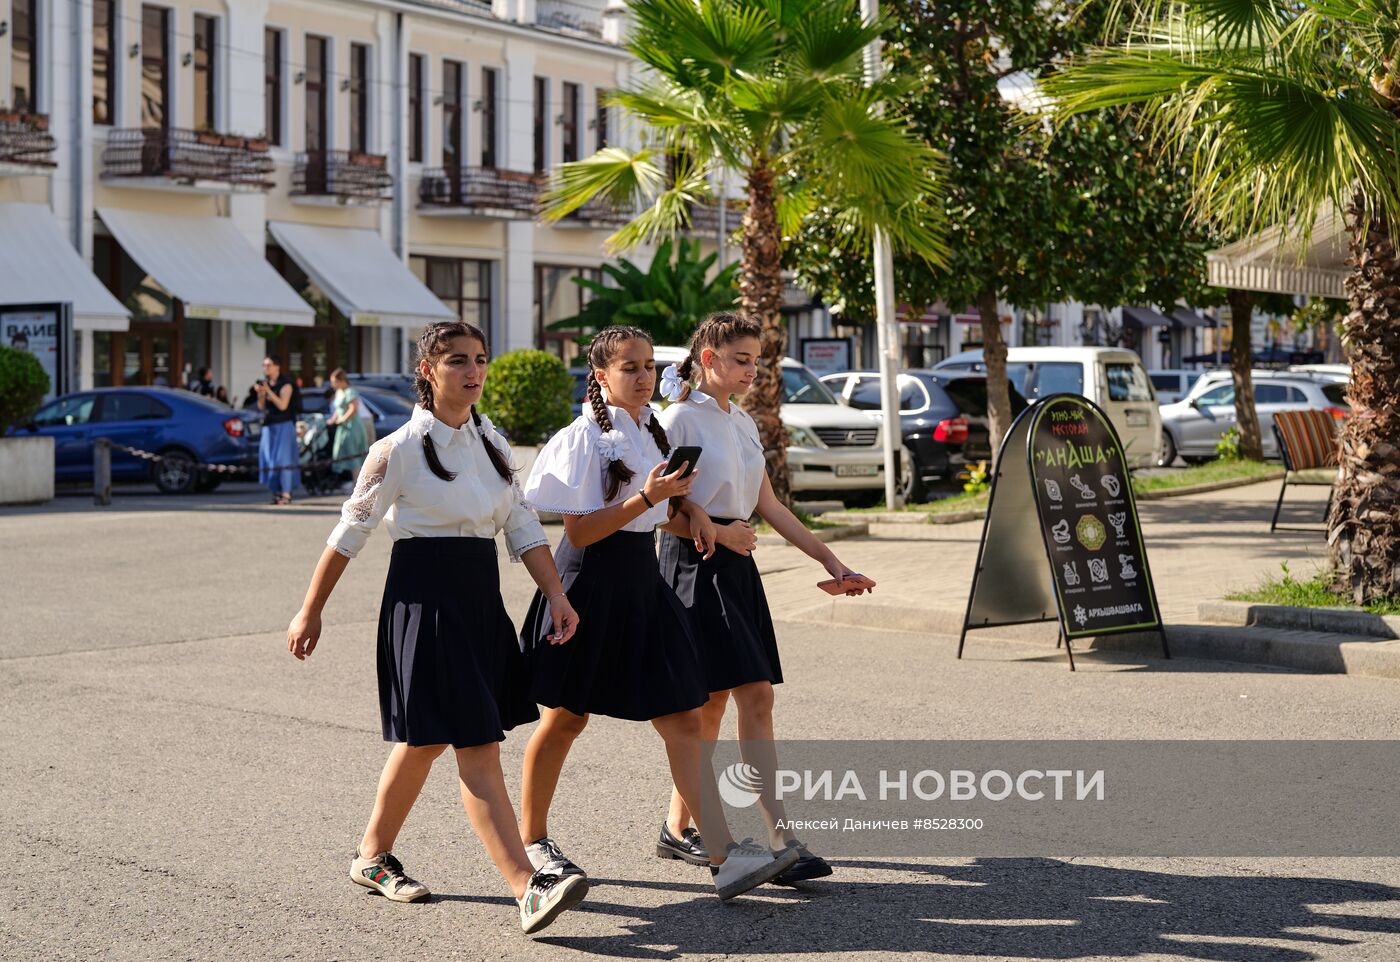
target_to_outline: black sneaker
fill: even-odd
[[[775,857],[788,849],[796,849],[799,859],[793,864],[771,880],[773,884],[792,885],[801,882],[829,876],[833,874],[833,870],[825,860],[813,854],[801,843],[795,840],[788,843],[784,850],[774,851]]]
[[[663,821],[656,849],[657,856],[664,859],[678,859],[693,865],[704,866],[710,864],[708,852],[698,831],[692,827],[686,827],[678,838],[670,832],[667,824]]]

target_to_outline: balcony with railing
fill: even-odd
[[[42,173],[56,166],[54,157],[56,142],[48,130],[49,118],[45,115],[0,110],[0,174],[17,174]]]
[[[618,206],[606,198],[596,196],[556,222],[556,226],[595,229],[615,229],[623,226],[632,220],[635,214],[629,207]]]
[[[103,178],[115,185],[184,189],[210,193],[266,191],[272,188],[273,163],[266,139],[172,128],[114,129],[110,134],[103,155]]]
[[[419,183],[419,210],[424,214],[442,216],[478,216],[514,219],[528,219],[533,216],[540,188],[536,176],[526,172],[478,167],[459,168],[430,168],[424,170]]]
[[[599,39],[603,37],[603,16],[600,7],[574,0],[536,0],[536,23],[540,26],[565,32],[576,33]]]
[[[309,202],[322,202],[343,205],[377,205],[392,199],[393,178],[387,169],[387,158],[383,155],[344,151],[304,152],[297,155],[292,177],[291,195]]]
[[[708,198],[692,205],[690,209],[691,224],[688,232],[697,235],[716,235],[720,229],[720,206],[717,198]],[[747,205],[743,199],[731,198],[726,201],[724,229],[728,232],[734,232],[740,227]]]

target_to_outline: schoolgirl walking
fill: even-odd
[[[765,786],[776,785],[773,719],[774,687],[784,679],[771,615],[753,553],[757,539],[749,521],[755,511],[778,533],[824,567],[836,580],[855,575],[776,498],[766,472],[764,450],[754,420],[730,399],[748,391],[758,370],[760,325],[738,314],[721,312],[706,319],[695,330],[686,360],[664,372],[662,391],[673,402],[659,417],[673,443],[703,447],[706,470],[686,496],[684,516],[690,527],[687,533],[675,525],[663,532],[660,553],[661,575],[674,589],[691,616],[709,699],[701,711],[704,739],[716,740],[729,698],[737,705],[737,731],[746,762],[758,768]],[[829,864],[803,846],[788,827],[784,807],[770,790],[758,798],[769,829],[768,843],[773,851],[797,854],[796,862],[773,881],[787,884],[831,875]],[[689,861],[697,838],[691,824],[693,811],[681,793],[675,791],[657,848],[658,856]]]
[[[378,636],[378,686],[383,738],[394,744],[380,778],[372,814],[350,864],[350,879],[397,902],[427,900],[429,888],[409,876],[392,849],[435,760],[451,745],[455,754],[463,804],[476,833],[517,900],[524,932],[538,932],[585,896],[588,882],[556,865],[533,866],[521,845],[500,764],[498,744],[508,729],[539,717],[528,690],[527,664],[501,599],[494,537],[503,530],[511,559],[522,561],[545,598],[541,617],[549,622],[547,644],[566,647],[579,621],[564,592],[539,520],[519,499],[506,442],[475,409],[487,374],[487,345],[482,331],[464,322],[444,322],[428,327],[418,342],[417,390],[421,399],[408,424],[374,445],[317,566],[302,607],[287,629],[289,651],[302,660],[318,646],[323,608],[342,572],[382,519],[394,543],[380,613]]]
[[[773,878],[799,856],[776,858],[764,847],[734,842],[724,821],[714,777],[702,756],[700,706],[708,700],[687,615],[672,589],[660,578],[655,550],[655,529],[668,524],[688,533],[689,523],[671,518],[670,500],[687,496],[700,470],[685,477],[684,465],[667,472],[668,441],[649,405],[656,379],[650,336],[635,327],[609,327],[595,336],[588,353],[587,403],[583,414],[545,445],[523,489],[528,505],[563,515],[565,534],[554,556],[570,597],[579,606],[580,630],[568,646],[550,646],[541,642],[548,629],[545,593],[536,594],[523,634],[532,649],[533,696],[543,708],[541,721],[527,746],[524,761],[520,834],[534,865],[564,864],[568,873],[583,874],[548,834],[547,816],[569,749],[595,712],[630,721],[650,721],[664,740],[674,784],[714,846],[703,854],[720,898],[730,898]]]

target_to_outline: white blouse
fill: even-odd
[[[671,404],[659,417],[673,446],[688,445],[703,448],[698,463],[699,472],[686,499],[713,517],[748,520],[756,509],[766,467],[764,451],[755,422],[739,405],[731,402],[726,413],[712,397],[693,389],[685,400]]]
[[[408,423],[371,447],[353,493],[343,506],[340,520],[326,543],[344,556],[354,558],[382,518],[393,540],[417,537],[492,537],[504,530],[510,560],[517,561],[526,550],[549,543],[537,516],[523,504],[518,485],[499,476],[483,445],[493,442],[511,464],[509,446],[484,416],[480,432],[470,420],[456,430],[417,405]],[[430,435],[443,468],[458,475],[453,482],[444,481],[429,470],[423,444],[423,436]]]
[[[653,415],[651,407],[643,407],[639,426],[623,408],[607,406],[614,430],[605,434],[597,422],[590,406],[585,404],[584,413],[568,426],[554,435],[540,453],[524,486],[524,501],[532,509],[572,515],[584,515],[621,502],[641,491],[651,470],[665,459],[646,425]],[[649,532],[669,520],[668,502],[663,500],[619,529],[634,532]],[[606,499],[608,450],[620,457],[634,472],[631,481],[620,486],[613,499]]]

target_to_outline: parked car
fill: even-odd
[[[412,415],[413,404],[398,393],[361,383],[354,386],[362,401],[362,416],[366,421],[367,435],[370,441],[386,436],[406,424]],[[299,413],[303,419],[311,417],[325,418],[331,413],[333,394],[325,388],[302,388],[302,409]],[[245,401],[244,411],[258,413],[255,401]]]
[[[985,376],[959,371],[915,370],[905,371],[898,376],[902,440],[911,468],[900,476],[906,502],[928,501],[928,485],[955,477],[968,464],[991,460]],[[877,421],[882,420],[880,389],[882,379],[879,372],[860,371],[829,374],[821,379],[845,405],[864,411]],[[1026,400],[1012,387],[1013,414],[1026,408]]]
[[[1162,407],[1162,464],[1170,464],[1178,454],[1188,463],[1200,463],[1217,456],[1216,444],[1224,433],[1237,425],[1234,384],[1229,371],[1209,373],[1201,378],[1185,399]],[[1340,421],[1351,413],[1345,398],[1346,385],[1325,375],[1258,370],[1251,372],[1256,410],[1260,425],[1262,454],[1267,458],[1280,457],[1273,429],[1273,415],[1281,410],[1323,409]]]
[[[1351,368],[1349,364],[1333,364],[1322,363],[1318,364],[1303,364],[1289,366],[1286,370],[1290,373],[1304,373],[1344,383],[1349,382],[1351,378]]]
[[[1173,403],[1185,397],[1203,372],[1183,369],[1161,369],[1147,371],[1160,405]]]
[[[370,387],[391,392],[407,400],[411,405],[417,403],[416,376],[399,373],[347,373],[347,380],[355,387]]]
[[[13,429],[12,434],[49,436],[54,439],[56,481],[91,481],[93,476],[93,441],[100,437],[164,457],[156,463],[114,448],[110,459],[113,481],[154,481],[162,492],[175,494],[213,490],[225,477],[197,469],[196,464],[256,466],[261,423],[257,415],[233,410],[218,401],[183,390],[159,387],[120,387],[77,392],[55,399],[39,409],[29,423]]]
[[[572,398],[573,413],[575,417],[581,415],[586,397],[587,380],[588,369],[583,367],[568,368],[568,373],[574,378],[574,384]],[[658,372],[658,384],[660,376]]]
[[[864,413],[842,405],[810,370],[792,358],[784,358],[781,365],[784,393],[781,415],[789,437],[787,452],[791,490],[805,494],[830,493],[839,496],[855,494],[869,500],[884,488],[883,454],[879,424]],[[654,352],[657,368],[683,361],[688,352],[685,348],[657,346]],[[652,404],[659,407],[660,397],[655,395]]]
[[[1083,346],[1079,347],[1012,347],[1008,349],[1008,375],[1013,386],[1030,402],[1055,393],[1067,392],[1086,396],[1105,411],[1119,436],[1129,465],[1133,467],[1149,467],[1158,464],[1161,441],[1161,417],[1151,383],[1138,355],[1129,349]],[[985,371],[979,350],[963,352],[935,365],[935,370]]]

